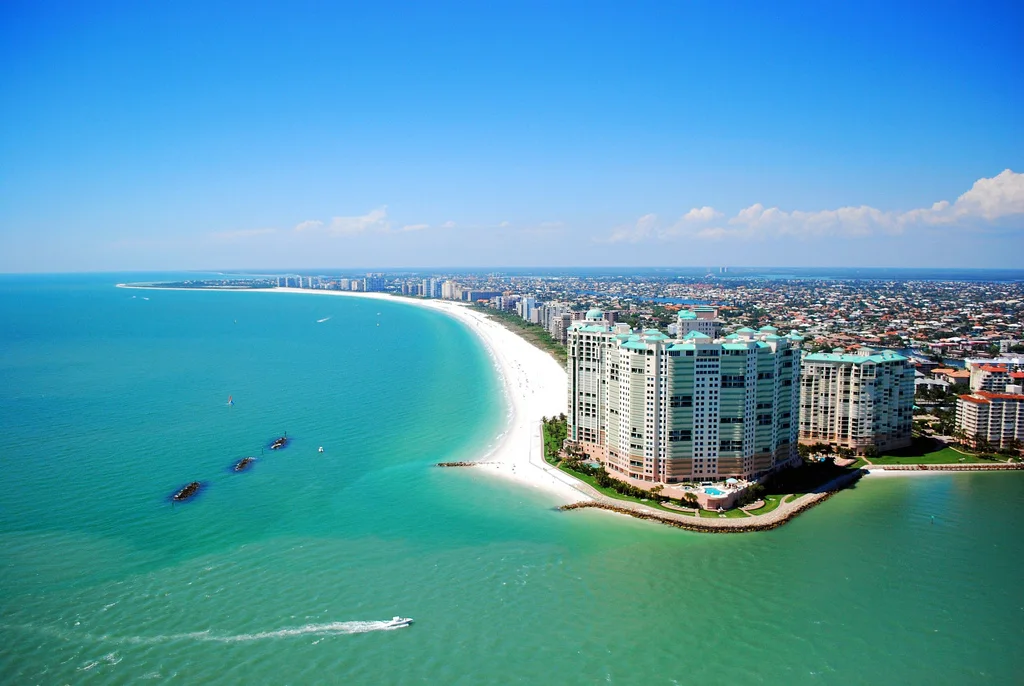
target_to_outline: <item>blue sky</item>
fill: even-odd
[[[0,272],[144,269],[639,265],[1024,267],[1024,3],[709,3],[257,3],[4,3],[0,7]]]

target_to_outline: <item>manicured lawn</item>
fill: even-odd
[[[804,495],[806,495],[802,493],[795,493],[797,494],[792,494],[786,497],[784,502],[789,503],[794,501],[798,498]]]
[[[782,502],[782,495],[767,495],[763,497],[765,504],[761,507],[754,510],[748,511],[748,514],[755,515],[764,515],[776,509]]]
[[[911,446],[890,452],[878,457],[869,458],[873,464],[880,465],[913,464],[985,463],[991,463],[999,461],[1005,461],[1005,457],[998,457],[994,460],[984,460],[975,455],[961,453],[933,438],[915,437]]]
[[[716,519],[720,517],[720,514],[724,514],[726,518],[746,518],[748,515],[740,509],[732,509],[731,510],[727,510],[723,513],[705,510],[700,510],[698,515],[702,518],[712,518]]]
[[[570,475],[586,483],[604,495],[614,499],[626,501],[648,506],[662,511],[680,514],[686,514],[679,511],[664,507],[653,499],[649,499],[645,501],[635,498],[623,495],[608,487],[602,487],[598,485],[595,478],[568,468],[563,464],[559,463],[558,468]]]

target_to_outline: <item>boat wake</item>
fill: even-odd
[[[330,316],[320,319],[317,320],[317,323],[322,323],[327,321],[331,319],[331,317]]]
[[[238,643],[304,636],[308,635],[322,637],[367,633],[377,631],[387,631],[403,628],[408,625],[396,625],[393,621],[353,621],[313,624],[252,633],[222,634],[204,631],[147,636],[135,636],[123,637],[107,634],[100,635],[74,631],[65,631],[40,627],[3,625],[3,629],[19,629],[57,636],[66,641],[81,641],[127,645],[152,645],[185,641],[224,643]],[[88,664],[80,668],[87,671],[99,665],[102,660],[115,664],[109,655],[99,660],[94,660],[95,664]]]
[[[358,634],[376,631],[386,631],[402,627],[393,627],[388,621],[347,621],[305,625],[300,627],[288,628],[262,632],[222,635],[208,631],[161,635],[149,637],[134,637],[123,639],[125,643],[139,644],[162,643],[186,640],[226,643],[248,642],[309,635],[324,636]]]

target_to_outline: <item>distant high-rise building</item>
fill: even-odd
[[[863,350],[861,354],[815,353],[804,355],[802,362],[800,429],[800,442],[806,444],[826,444],[849,448],[863,454],[869,447],[881,451],[910,446],[915,387],[913,367],[908,359],[891,351],[870,354]]]
[[[517,310],[520,317],[528,321],[532,321],[534,309],[537,307],[537,302],[535,297],[531,296],[522,296],[519,300],[517,306]]]
[[[573,321],[571,313],[565,312],[552,318],[551,327],[549,330],[554,340],[558,341],[564,345],[567,341],[567,336],[568,330]]]
[[[468,302],[477,302],[481,300],[490,300],[501,295],[500,292],[495,291],[475,290],[463,290],[462,293],[464,300]]]

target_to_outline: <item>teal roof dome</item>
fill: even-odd
[[[591,320],[602,319],[604,314],[602,310],[595,308],[589,310],[586,314],[586,319]]]
[[[697,317],[695,312],[688,310],[682,310],[678,313],[677,318],[681,320],[695,320]]]

